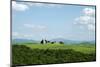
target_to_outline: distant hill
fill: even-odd
[[[74,44],[81,43],[85,44],[86,43],[90,43],[94,44],[96,42],[94,41],[79,41],[69,40],[62,38],[57,38],[55,39],[50,40],[48,41],[53,41],[60,42],[61,41],[65,43],[66,44]],[[39,41],[28,39],[14,39],[13,38],[12,43],[37,43],[41,41]]]
[[[14,39],[13,38],[12,43],[36,43],[38,41],[27,39]]]
[[[96,43],[96,41],[94,40],[92,41],[88,41],[91,43]]]
[[[49,41],[54,41],[58,42],[61,41],[68,44],[77,43],[82,43],[86,42],[91,43],[95,43],[95,41],[81,41],[69,40],[61,38],[55,38],[57,39],[53,39]]]
[[[53,39],[49,41],[54,41],[58,42],[61,41],[65,43],[80,43],[80,41],[77,41],[69,40],[61,38],[55,38],[57,39]]]

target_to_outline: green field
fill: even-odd
[[[57,44],[59,43],[53,44],[36,44],[28,43],[24,43],[24,45],[33,49],[39,48],[37,49],[73,49],[73,50],[85,53],[95,53],[95,45],[91,44],[88,45],[84,44],[86,45],[80,44],[67,44],[69,45],[65,44]]]
[[[87,43],[83,44],[85,43],[75,44],[61,44],[57,43],[53,44],[47,44],[31,43],[18,43],[20,44],[16,44],[12,45],[12,53],[13,65],[21,65],[32,64],[36,64],[34,65],[39,64],[49,64],[64,63],[71,63],[80,62],[84,62],[95,61],[96,60],[95,45],[96,44],[91,44]]]

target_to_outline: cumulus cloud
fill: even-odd
[[[28,28],[34,32],[43,32],[47,30],[47,27],[42,25],[38,25],[30,24],[24,24],[24,27]]]
[[[82,11],[82,15],[76,18],[75,19],[75,24],[78,24],[88,28],[89,31],[95,31],[95,9],[91,8],[84,8]]]
[[[95,9],[89,8],[85,8],[84,10],[83,8],[83,13],[90,16],[94,16],[95,14]]]
[[[28,9],[29,8],[28,5],[26,5],[21,3],[21,4],[14,1],[12,1],[12,8],[17,11],[24,11]]]

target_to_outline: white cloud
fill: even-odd
[[[24,34],[16,32],[12,32],[12,37],[17,38],[30,38],[34,36],[29,34]]]
[[[84,26],[86,28],[87,27],[89,31],[95,31],[95,9],[91,8],[84,8],[82,11],[82,15],[80,17],[76,18],[75,17],[75,21],[74,24],[78,24]]]
[[[14,1],[12,1],[12,8],[17,11],[24,11],[28,9],[29,8],[28,5],[22,4],[20,4]]]
[[[25,35],[22,35],[22,37],[29,38],[33,36],[33,35],[28,34],[30,35],[26,34],[23,34]]]
[[[30,6],[31,6],[44,7],[49,7],[47,8],[54,7],[58,7],[56,8],[63,6],[63,5],[56,4],[52,4],[42,3],[35,3],[29,2],[31,3],[25,3]]]
[[[24,24],[24,27],[29,28],[31,31],[36,32],[43,32],[47,30],[47,27],[42,25],[38,25],[30,24]]]
[[[43,7],[49,7],[47,8],[54,7],[60,7],[64,5],[52,4],[41,3],[37,3],[27,2],[23,2],[19,3],[19,2],[12,1],[12,8],[17,11],[24,11],[28,9],[32,6]]]
[[[32,24],[24,24],[24,26],[30,28],[34,28],[34,25]]]
[[[18,32],[12,32],[12,36],[18,36],[19,35]]]
[[[28,2],[24,4],[27,4],[29,6],[44,6],[44,4],[42,3],[38,3],[37,3]]]
[[[87,8],[83,9],[83,12],[84,14],[93,16],[95,13],[95,9],[90,8]]]
[[[37,28],[41,29],[45,29],[46,27],[41,25],[37,25]]]
[[[87,16],[81,16],[77,18],[74,20],[78,22],[76,23],[85,24],[95,24],[95,17]]]
[[[44,6],[44,4],[42,3],[32,3],[34,7],[35,6]]]

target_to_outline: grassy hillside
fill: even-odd
[[[31,44],[27,43],[29,44],[25,43],[27,44],[23,44],[33,49],[37,48],[40,49],[73,49],[73,50],[85,53],[92,53],[93,52],[94,54],[95,50],[95,45],[90,44],[86,45],[88,44],[84,45],[86,44],[67,44],[69,45],[65,44],[67,45],[61,44],[57,44],[59,43],[53,44],[43,44],[45,45],[39,44],[35,44],[29,43]]]
[[[85,44],[87,45],[83,44],[85,45],[81,44],[67,44],[69,45],[54,43],[56,44],[38,44],[34,43],[36,44],[28,43],[24,43],[22,44],[17,44],[19,45],[15,44],[17,45],[12,45],[12,59],[13,65],[22,65],[33,64],[37,65],[35,64],[49,64],[64,63],[71,63],[80,62],[84,62],[95,61],[96,59],[95,49],[95,45],[93,44],[87,44],[89,45]]]

